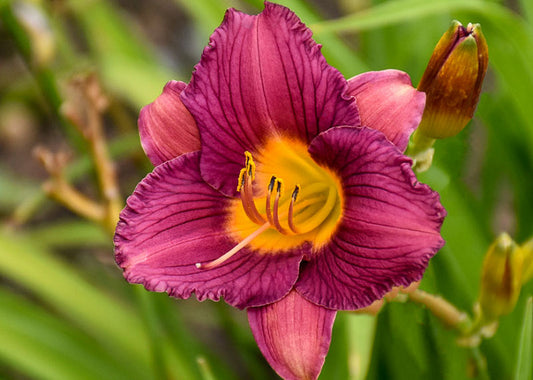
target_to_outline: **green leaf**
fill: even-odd
[[[425,0],[394,0],[385,2],[362,11],[333,20],[324,21],[313,25],[313,29],[318,33],[329,32],[352,32],[373,29],[421,18],[446,12],[457,11],[474,11],[492,14],[510,14],[509,10],[497,4],[481,0],[472,0],[468,1],[458,0],[435,0],[430,2]]]
[[[466,378],[466,365],[467,351],[459,347],[455,344],[456,335],[443,327],[441,323],[426,309],[411,303],[390,302],[379,313],[375,340],[370,367],[367,380],[378,380],[382,379],[395,380],[430,379],[437,380],[453,380]]]
[[[532,366],[533,350],[533,297],[530,297],[527,301],[522,324],[518,355],[514,380],[530,380],[532,377],[533,364]]]
[[[533,22],[533,3],[529,0],[519,0],[520,7],[524,16],[531,26]]]
[[[229,6],[229,2],[224,0],[219,1],[215,0],[197,0],[193,2],[188,0],[174,0],[190,17],[194,21],[194,25],[203,37],[202,42],[207,43],[207,38],[222,21],[226,10]]]
[[[349,317],[347,313],[339,312],[336,316],[335,322],[333,326],[332,337],[329,351],[322,370],[320,379],[349,379],[350,371],[349,365],[350,359],[349,355],[350,351],[350,340],[348,324],[349,324]]]
[[[347,331],[349,338],[348,345],[349,355],[348,353],[350,379],[355,380],[365,380],[370,365],[372,349],[377,322],[377,318],[374,316],[363,314],[347,313]]]
[[[108,234],[102,227],[91,222],[75,219],[48,224],[30,229],[26,234],[29,239],[41,245],[58,248],[62,248],[76,246],[86,246],[89,241],[92,246],[101,246],[112,247],[112,242]]]
[[[32,303],[21,296],[10,293],[6,289],[0,288],[0,357],[18,372],[34,378],[47,379],[88,379],[127,379],[135,377],[136,373],[125,358],[112,350],[107,350],[91,337],[61,318],[46,311],[42,307]]]
[[[34,181],[20,178],[20,176],[12,172],[8,169],[2,166],[0,169],[0,210],[9,210],[13,208],[18,204],[28,197],[33,196],[40,191],[38,184]]]
[[[172,79],[177,79],[175,74],[169,69],[164,67],[155,57],[154,48],[123,18],[110,2],[95,0],[71,1],[68,4],[84,30],[93,54],[97,62],[105,84],[137,106],[142,106],[154,100],[161,92],[165,83]]]
[[[75,324],[105,344],[120,348],[121,354],[130,359],[132,368],[147,376],[146,370],[149,366],[149,358],[147,349],[149,342],[142,325],[132,308],[88,283],[78,272],[42,248],[28,240],[5,231],[0,231],[0,275],[23,287],[55,309],[68,320]]]

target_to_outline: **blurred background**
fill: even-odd
[[[137,184],[152,168],[140,146],[136,122],[141,107],[157,98],[168,79],[188,81],[211,32],[219,25],[228,6],[256,14],[263,8],[261,0],[47,0],[0,0],[0,379],[273,379],[277,378],[261,355],[249,330],[246,314],[221,303],[175,300],[126,283],[114,261],[110,220],[85,212],[93,206],[116,212]],[[437,142],[434,165],[418,178],[438,191],[449,214],[441,231],[447,243],[431,262],[420,288],[443,297],[470,315],[479,293],[481,265],[485,252],[498,234],[506,231],[519,245],[533,237],[533,0],[282,0],[312,29],[328,61],[348,78],[364,71],[393,68],[409,72],[416,87],[435,45],[452,20],[481,23],[490,50],[489,68],[475,118],[459,136]],[[389,302],[376,316],[339,312],[330,351],[320,379],[531,379],[531,314],[525,312],[526,299],[533,293],[532,281],[525,285],[514,310],[501,318],[495,336],[472,349],[456,344],[457,333],[444,327],[427,309],[410,302]],[[102,194],[102,170],[116,169],[118,194]],[[79,195],[80,210],[72,210],[53,190],[62,187]],[[103,164],[94,158],[95,143],[108,147],[110,159]],[[98,116],[100,136],[91,135],[83,125],[93,115]]]

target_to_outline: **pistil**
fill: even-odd
[[[249,235],[230,250],[218,258],[210,262],[206,263],[196,263],[195,266],[199,269],[211,269],[216,267],[223,263],[232,257],[237,253],[243,248],[247,246],[250,242],[270,227],[270,223],[266,222],[259,228]]]

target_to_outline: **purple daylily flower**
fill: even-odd
[[[142,283],[147,289],[186,299],[194,292],[199,300],[224,298],[228,304],[247,311],[254,337],[271,366],[285,379],[312,379],[318,376],[330,343],[332,326],[337,310],[353,310],[367,306],[394,287],[420,280],[429,260],[444,243],[439,232],[445,213],[438,196],[428,186],[418,183],[412,171],[410,159],[403,155],[409,137],[421,120],[425,102],[424,94],[414,89],[407,74],[393,70],[365,73],[346,81],[338,71],[327,64],[307,27],[287,8],[266,2],[264,11],[255,17],[229,9],[221,26],[215,30],[188,85],[180,82],[169,82],[160,97],[141,111],[139,123],[142,144],[155,169],[135,189],[120,217],[115,236],[116,259],[129,283]]]

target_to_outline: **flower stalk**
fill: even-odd
[[[95,73],[74,78],[70,84],[70,97],[61,107],[62,112],[80,131],[88,143],[91,157],[94,163],[100,191],[105,210],[105,216],[102,222],[108,231],[114,231],[122,205],[116,172],[114,163],[110,157],[103,128],[103,114],[108,107],[109,101],[104,94]]]
[[[104,207],[81,193],[70,184],[65,178],[63,169],[66,163],[66,158],[65,154],[59,153],[55,154],[43,147],[37,147],[34,151],[34,155],[39,159],[46,171],[50,174],[50,178],[43,184],[43,188],[47,195],[62,204],[77,214],[89,220],[100,224],[104,222],[106,211]]]
[[[424,306],[447,327],[454,329],[460,332],[464,332],[468,331],[471,325],[471,320],[465,312],[459,310],[452,304],[440,296],[434,295],[419,289],[407,294],[410,301]]]
[[[51,197],[82,217],[102,225],[108,232],[113,233],[122,207],[122,202],[113,161],[110,157],[105,136],[103,130],[102,116],[108,104],[107,98],[103,95],[95,74],[91,74],[86,76],[75,78],[70,84],[68,100],[61,107],[61,111],[65,118],[78,128],[88,145],[91,158],[95,167],[98,185],[102,199],[98,201],[93,200],[83,194],[73,187],[66,178],[63,169],[67,161],[65,153],[54,154],[42,147],[36,149],[34,153],[51,177],[43,186],[46,193]]]

